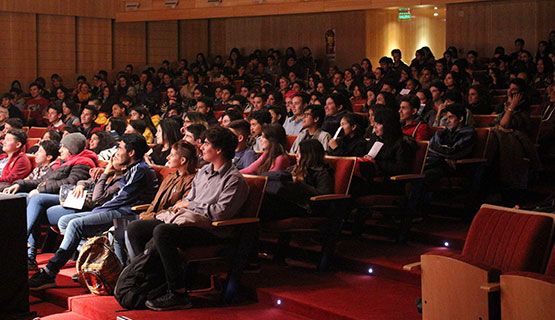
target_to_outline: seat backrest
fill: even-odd
[[[550,256],[546,269],[545,274],[549,276],[554,276],[555,278],[555,244],[552,248]]]
[[[529,136],[530,140],[534,143],[537,142],[539,134],[541,124],[542,120],[541,122],[542,117],[540,116],[531,116],[530,119],[530,125]]]
[[[225,110],[219,110],[217,111],[213,111],[215,118],[219,120],[222,115],[223,117],[223,115],[225,112]]]
[[[462,254],[473,261],[491,266],[503,272],[516,271],[541,272],[544,259],[551,236],[554,220],[551,215],[490,205],[485,204],[480,209],[473,221],[466,239]]]
[[[267,182],[267,176],[244,175],[244,177],[249,186],[249,191],[247,199],[244,204],[240,211],[238,218],[248,218],[257,217],[259,213],[263,198]]]
[[[439,131],[445,129],[445,127],[441,126],[434,126],[429,128],[430,129],[430,133],[432,136],[436,134]]]
[[[498,96],[493,96],[493,100],[495,104],[502,104],[506,102],[507,100],[507,96],[505,95],[496,95]]]
[[[490,128],[476,128],[477,142],[474,148],[473,153],[473,157],[476,158],[485,158],[486,153],[486,149],[488,142],[490,134]]]
[[[35,155],[31,154],[27,154],[27,156],[29,159],[31,163],[32,168],[34,169],[36,166],[36,164]]]
[[[411,167],[411,173],[414,174],[422,174],[424,169],[425,161],[427,157],[428,150],[429,146],[429,142],[427,141],[417,141],[417,149],[415,153]]]
[[[496,115],[473,115],[473,116],[475,123],[475,127],[478,128],[483,128],[488,127],[491,122],[498,116]]]
[[[155,170],[159,183],[160,183],[171,173],[176,171],[178,169],[166,167],[164,166],[154,165],[151,167]]]
[[[28,150],[33,146],[39,143],[41,139],[42,138],[28,138],[27,141],[26,146],[26,150]]]
[[[28,133],[28,138],[41,138],[45,131],[47,131],[47,128],[43,127],[30,127]]]
[[[297,135],[287,135],[287,144],[286,149],[287,151],[291,149],[291,147],[296,140],[297,139]]]
[[[348,194],[356,163],[356,157],[342,157],[326,156],[325,160],[334,170],[334,175],[335,183],[334,192],[337,194]]]

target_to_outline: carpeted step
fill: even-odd
[[[44,301],[47,301],[66,309],[68,308],[68,298],[73,296],[87,294],[88,290],[80,286],[79,283],[75,283],[71,278],[72,275],[76,273],[75,262],[70,262],[62,269],[56,278],[57,287],[39,291],[30,291],[30,294]],[[40,268],[44,267],[53,254],[41,254],[37,256],[37,262]]]
[[[44,317],[39,318],[42,320],[91,320],[77,313],[73,312],[64,312],[62,313],[54,314]]]
[[[49,315],[61,313],[67,311],[66,308],[61,307],[57,305],[47,302],[46,302],[34,297],[30,297],[30,310],[31,312],[35,312],[38,317],[42,318]]]
[[[114,319],[118,316],[124,316],[134,320],[145,320],[155,319],[159,320],[168,319],[189,319],[193,320],[197,319],[226,320],[240,319],[249,320],[261,319],[290,320],[309,320],[306,317],[283,310],[259,303],[255,304],[229,307],[199,307],[186,310],[177,310],[161,312],[157,312],[149,310],[135,310],[127,311],[122,308],[113,297],[107,296],[101,296],[85,295],[70,298],[70,305],[72,313],[77,313],[91,320],[97,320]],[[197,300],[193,299],[193,304],[196,305]]]
[[[332,272],[317,273],[304,269],[277,267],[273,265],[264,266],[261,275],[249,275],[244,278],[247,285],[257,285],[258,298],[260,302],[314,319],[421,319],[416,309],[414,302],[420,295],[420,290],[418,286],[367,275],[352,274],[343,272],[330,273]]]
[[[416,285],[420,285],[420,276],[419,272],[411,272],[403,270],[403,266],[410,263],[419,262],[421,254],[429,251],[444,250],[451,250],[444,247],[435,247],[416,243],[402,244],[396,244],[390,241],[379,238],[356,239],[350,238],[345,238],[338,242],[335,253],[334,261],[331,266],[335,270],[348,270],[363,274],[368,273],[368,269],[372,267],[374,275],[396,281],[406,282]],[[292,239],[288,256],[289,258],[298,260],[311,262],[314,270],[319,258],[321,247],[308,239]],[[261,249],[271,254],[277,249],[277,239],[266,236],[261,239]]]

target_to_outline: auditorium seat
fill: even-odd
[[[474,121],[475,121],[475,125],[473,125],[477,128],[482,128],[489,127],[489,124],[498,116],[496,115],[473,115]]]
[[[495,104],[500,105],[505,103],[507,100],[507,96],[505,95],[500,95],[498,96],[493,96],[494,105]]]
[[[405,270],[421,270],[423,319],[500,319],[500,311],[499,278],[501,274],[514,271],[540,272],[549,246],[554,223],[553,215],[488,205],[483,205],[474,218],[461,253],[441,251],[424,253],[421,257],[421,262],[404,266]]]
[[[291,147],[296,140],[297,139],[297,135],[287,135],[287,140],[286,151],[288,151],[292,148]],[[296,158],[295,160],[291,163],[295,163],[296,162]]]
[[[28,133],[28,138],[41,138],[44,133],[45,131],[46,133],[47,129],[46,127],[30,127]]]
[[[423,174],[424,166],[428,151],[429,141],[418,141],[418,147],[413,158],[410,173],[402,175],[392,176],[385,183],[398,184],[402,184],[397,189],[402,190],[402,193],[390,194],[375,194],[363,196],[356,198],[354,202],[354,207],[359,209],[355,218],[353,229],[355,234],[360,234],[361,229],[369,213],[373,211],[386,212],[402,215],[400,229],[396,240],[399,242],[405,242],[408,236],[412,222],[412,218],[418,215],[420,208],[421,189],[424,176]]]
[[[536,143],[538,141],[541,123],[542,121],[542,116],[538,115],[536,115],[530,117],[530,125],[529,136],[532,143]]]
[[[279,234],[278,247],[276,254],[274,256],[274,261],[278,263],[283,263],[285,258],[288,254],[291,239],[293,234],[307,233],[311,233],[319,236],[322,240],[322,246],[320,260],[318,264],[318,269],[322,271],[327,269],[333,254],[335,246],[345,219],[349,212],[351,204],[349,191],[355,167],[356,161],[356,157],[338,157],[326,156],[325,160],[334,170],[334,194],[321,195],[310,198],[314,216],[308,217],[295,217],[263,223],[262,228],[265,232]],[[291,158],[295,155],[289,155]]]
[[[26,146],[26,150],[28,150],[33,146],[39,143],[41,139],[42,138],[28,138],[27,141]]]
[[[358,114],[358,112],[363,113],[364,104],[353,104],[353,112],[357,112]]]
[[[216,110],[218,111],[213,111],[215,118],[218,120],[224,115],[225,111],[226,110]]]
[[[234,227],[237,231],[232,239],[216,245],[211,245],[187,248],[181,251],[187,262],[192,263],[204,262],[218,260],[223,260],[227,261],[228,268],[227,273],[226,285],[222,293],[222,299],[224,303],[229,304],[235,302],[237,292],[239,288],[241,275],[246,264],[251,250],[256,240],[259,219],[258,217],[268,178],[264,176],[244,175],[245,179],[249,186],[248,197],[238,215],[232,219],[220,221],[212,222],[213,228],[219,228]],[[215,289],[213,281],[210,288],[193,291],[193,292],[206,291]]]
[[[487,163],[486,155],[490,136],[490,128],[476,128],[477,142],[474,148],[472,158],[462,159],[456,161],[456,172],[451,176],[440,179],[438,190],[434,194],[434,199],[433,204],[449,208],[462,208],[464,218],[470,220],[482,203],[483,197],[483,179]],[[437,201],[437,195],[441,195],[440,201]]]
[[[553,246],[547,267],[544,273],[519,272],[511,272],[501,275],[500,279],[501,301],[501,311],[502,319],[507,320],[516,320],[523,319],[532,320],[555,319],[555,280],[555,246]]]

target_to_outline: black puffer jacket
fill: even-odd
[[[17,180],[13,183],[20,185],[19,192],[28,192],[34,189],[37,189],[41,193],[55,194],[59,192],[61,186],[65,184],[71,184],[75,185],[78,181],[87,179],[90,177],[88,169],[96,167],[98,162],[97,156],[93,151],[85,150],[79,154],[70,156],[65,162],[58,159],[52,167],[54,170],[50,171],[40,178],[32,180]]]

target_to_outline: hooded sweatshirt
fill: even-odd
[[[29,159],[22,149],[12,155],[9,159],[6,165],[2,171],[2,175],[0,177],[0,182],[12,183],[14,181],[19,179],[23,179],[29,175],[32,170],[32,165]],[[0,155],[0,159],[3,159],[9,156],[6,154]]]

